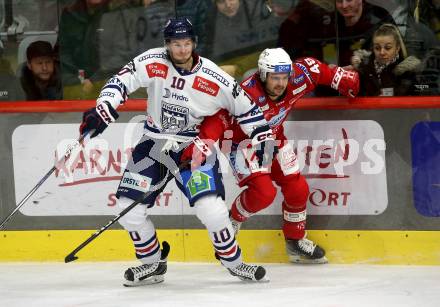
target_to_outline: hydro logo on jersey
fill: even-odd
[[[162,101],[162,110],[161,119],[162,127],[165,131],[170,132],[178,132],[187,126],[189,119],[189,109],[185,107],[166,103]]]
[[[170,98],[171,96],[171,92],[168,88],[164,88],[164,92],[165,92],[163,96],[161,97],[166,98]]]

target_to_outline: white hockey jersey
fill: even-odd
[[[173,65],[167,54],[166,48],[156,48],[149,50],[135,58],[110,79],[103,88],[96,102],[108,101],[115,109],[127,100],[128,95],[141,87],[146,88],[148,94],[147,117],[145,125],[145,133],[154,138],[171,138],[183,141],[188,141],[197,135],[199,131],[198,127],[205,117],[215,114],[219,109],[225,109],[235,116],[242,129],[249,136],[256,127],[267,125],[262,112],[252,101],[242,89],[237,81],[223,71],[211,61],[203,57],[195,56],[195,64],[190,72],[181,69]]]

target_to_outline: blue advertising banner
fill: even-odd
[[[440,217],[440,122],[419,122],[413,126],[411,133],[412,161],[413,194],[413,197],[416,210],[421,214],[428,217]]]

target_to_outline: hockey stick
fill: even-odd
[[[75,255],[92,241],[98,237],[102,233],[106,230],[131,210],[149,196],[152,192],[156,191],[161,188],[166,184],[169,172],[167,168],[167,173],[164,177],[161,182],[159,182],[156,186],[145,193],[135,201],[117,215],[105,225],[92,234],[87,240],[82,243],[70,253],[65,257],[65,263],[69,263],[79,258]],[[190,161],[186,161],[180,164],[178,168],[173,171],[172,174],[175,175],[180,171],[185,168],[189,165]]]
[[[80,145],[84,139],[88,136],[90,132],[87,132],[79,137],[79,139],[75,141],[75,143],[68,146],[67,150],[63,157],[59,159],[56,163],[43,177],[31,190],[20,202],[12,212],[1,222],[0,226],[0,230],[4,228],[4,226],[12,217],[25,203],[38,189],[50,176],[57,168],[58,165],[69,158],[73,150],[74,149]]]

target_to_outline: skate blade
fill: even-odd
[[[306,264],[324,264],[328,263],[328,259],[325,256],[321,258],[316,259],[312,259],[304,256],[298,255],[288,255],[289,260],[291,263]]]
[[[144,280],[138,281],[127,281],[127,280],[122,284],[126,287],[135,287],[148,285],[160,283],[164,281],[164,276],[162,275],[155,275],[157,276],[153,276]]]
[[[266,283],[270,282],[270,279],[266,276],[265,275],[262,279],[258,280],[254,280],[246,278],[236,276],[243,282],[248,283]]]
[[[261,279],[257,281],[255,281],[253,282],[260,283],[266,283],[270,282],[270,279],[266,276]]]

